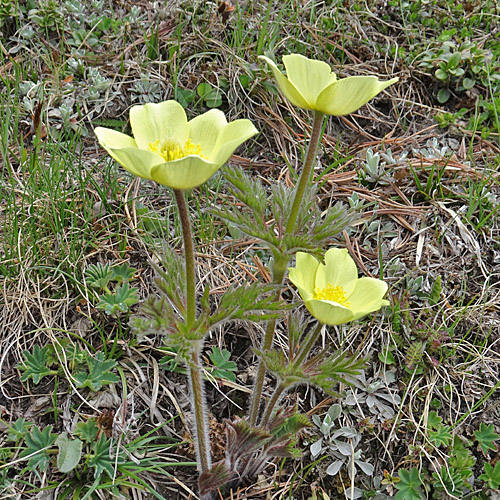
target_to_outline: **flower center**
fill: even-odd
[[[206,159],[206,157],[201,154],[201,145],[192,143],[191,139],[188,139],[183,145],[175,139],[168,139],[161,142],[157,140],[154,142],[149,142],[149,150],[163,157],[166,162],[177,160],[189,155],[196,155]]]
[[[326,300],[330,301],[335,302],[344,306],[349,306],[350,304],[347,300],[346,293],[342,286],[334,286],[329,282],[326,287],[322,288],[315,288],[314,292],[315,294],[313,298],[315,300]]]

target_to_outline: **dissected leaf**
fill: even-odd
[[[27,422],[24,418],[19,418],[12,424],[5,424],[8,426],[7,435],[7,440],[17,442],[22,440],[29,431],[33,424],[31,422]]]
[[[111,441],[107,439],[105,435],[101,434],[100,438],[95,444],[90,458],[88,462],[88,466],[95,469],[94,472],[94,477],[99,477],[104,471],[111,478],[113,478],[114,474],[115,459],[111,457],[110,452]]]
[[[113,266],[111,270],[111,280],[120,283],[126,282],[132,279],[137,271],[137,269],[130,266],[125,262],[124,264],[118,265]]]
[[[397,500],[423,500],[424,497],[421,489],[422,483],[420,479],[418,468],[413,468],[409,471],[402,469],[398,470],[400,481],[395,484],[395,488],[399,490],[394,498]]]
[[[213,465],[211,469],[202,473],[199,477],[198,482],[201,497],[202,496],[223,486],[228,483],[232,475],[231,471],[228,468],[224,460],[221,460]]]
[[[21,381],[26,381],[31,378],[32,378],[35,385],[38,384],[43,377],[52,374],[57,373],[50,369],[47,365],[49,358],[49,352],[52,348],[52,345],[47,345],[41,348],[38,345],[34,345],[32,353],[25,351],[23,353],[24,362],[19,364],[18,368],[24,372],[21,377]]]
[[[120,312],[125,313],[129,311],[129,307],[139,302],[138,292],[138,288],[134,287],[131,288],[128,283],[123,283],[113,293],[100,296],[100,302],[95,306],[99,309],[103,309],[109,316]]]
[[[52,432],[52,426],[46,426],[42,432],[38,426],[33,426],[31,432],[25,436],[25,442],[27,447],[20,455],[21,458],[34,454],[28,460],[28,467],[33,470],[37,468],[40,470],[44,470],[48,467],[50,458],[49,449],[55,442],[58,436]]]
[[[98,263],[96,264],[91,264],[85,271],[85,276],[89,285],[95,288],[105,290],[112,278],[112,272],[108,263],[104,264]]]
[[[484,465],[484,473],[479,476],[479,479],[487,482],[488,486],[497,491],[500,487],[500,462],[496,463],[494,469],[487,461]]]
[[[217,378],[226,379],[235,382],[236,380],[236,376],[233,372],[237,371],[237,364],[234,362],[229,360],[231,354],[228,350],[224,349],[213,348],[210,355],[210,359],[213,363],[214,367],[212,371],[212,375]]]
[[[86,422],[80,422],[75,426],[74,434],[80,437],[83,441],[88,442],[92,442],[95,438],[99,430],[95,419],[91,418]]]
[[[87,359],[88,373],[84,371],[80,371],[74,374],[74,378],[76,382],[76,386],[79,388],[87,387],[93,391],[99,391],[103,385],[119,382],[120,381],[119,376],[109,371],[116,366],[116,361],[112,360],[104,360],[104,354],[100,351],[94,358],[89,354],[87,354]]]
[[[497,448],[494,443],[500,436],[494,432],[494,428],[493,424],[488,424],[480,423],[479,429],[474,432],[479,447],[485,456],[488,454],[488,449],[493,451]]]
[[[439,416],[438,415],[436,411],[431,411],[430,413],[429,411],[427,423],[429,428],[433,429],[437,429],[442,423],[443,419]]]
[[[429,436],[428,434],[429,441],[433,444],[438,447],[442,445],[447,447],[452,441],[452,436],[450,431],[450,427],[445,425],[439,425],[435,431],[429,431]]]

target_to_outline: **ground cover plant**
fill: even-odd
[[[0,298],[0,498],[399,498],[496,498],[500,482],[499,440],[499,286],[499,71],[498,12],[494,1],[455,3],[440,0],[408,2],[138,2],[33,0],[0,2],[0,126],[2,169],[0,176]],[[180,168],[167,171],[128,151],[142,142],[149,160],[154,154]],[[364,309],[349,284],[359,275],[373,303]],[[172,129],[162,132],[178,142],[160,141],[161,116],[171,116]],[[205,135],[216,127],[220,141]]]

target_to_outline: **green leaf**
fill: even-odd
[[[217,348],[213,348],[210,355],[210,359],[214,366],[212,370],[212,375],[217,378],[227,379],[233,382],[237,381],[236,380],[236,376],[233,372],[237,371],[237,364],[234,362],[229,360],[231,353],[225,349],[221,350]]]
[[[115,459],[110,456],[110,451],[111,441],[106,438],[104,434],[102,434],[96,443],[88,463],[88,467],[96,469],[94,471],[94,477],[98,477],[101,476],[103,471],[111,478],[113,478],[114,474]]]
[[[445,70],[444,70],[440,68],[436,70],[435,73],[436,78],[437,78],[442,81],[446,81],[448,79],[448,75]]]
[[[394,356],[391,351],[388,348],[378,354],[378,359],[383,363],[388,365],[393,364],[395,363],[395,359]]]
[[[446,103],[449,99],[451,95],[450,91],[447,89],[443,88],[438,91],[437,98],[438,102],[442,104]]]
[[[194,91],[190,89],[179,89],[178,88],[176,96],[177,94],[176,100],[180,103],[183,108],[187,108],[190,104],[194,102],[195,98],[196,95]]]
[[[497,448],[494,443],[500,436],[494,432],[494,428],[493,424],[487,424],[481,423],[479,429],[474,432],[479,447],[485,456],[488,454],[488,449],[493,451]]]
[[[56,440],[55,443],[59,448],[59,452],[57,458],[57,466],[59,471],[63,473],[67,473],[76,467],[80,460],[82,452],[82,442],[79,438],[74,439],[70,439],[67,433],[63,432]]]
[[[428,300],[430,305],[433,306],[437,304],[441,299],[442,287],[441,280],[441,276],[438,276],[434,282],[432,286],[431,292]]]
[[[219,89],[214,88],[210,83],[206,82],[198,85],[197,90],[198,95],[204,100],[206,105],[211,108],[219,107],[222,103],[222,98]]]
[[[402,469],[398,471],[400,479],[400,481],[394,485],[400,491],[393,497],[397,500],[423,500],[423,494],[421,489],[422,483],[419,476],[419,472],[417,468],[413,468],[409,471]]]
[[[494,469],[487,461],[484,465],[484,473],[479,476],[479,479],[487,482],[488,486],[494,490],[498,490],[500,486],[500,462],[496,463]]]
[[[457,67],[461,60],[461,54],[460,52],[456,52],[452,54],[448,61],[447,66],[447,67],[452,69]]]
[[[87,353],[87,359],[88,373],[81,371],[77,372],[74,376],[75,381],[78,388],[88,387],[91,391],[99,391],[103,385],[119,382],[120,380],[116,374],[109,372],[118,364],[113,360],[104,360],[104,354],[100,352],[96,354],[95,359]]]
[[[464,78],[464,80],[462,81],[462,85],[466,91],[470,89],[474,86],[476,82],[474,79],[468,78]]]
[[[138,290],[135,286],[131,288],[128,283],[124,283],[116,289],[115,293],[100,296],[100,301],[96,307],[105,311],[109,316],[120,312],[126,313],[131,306],[139,302],[139,298],[137,294]]]
[[[22,382],[26,381],[31,378],[32,378],[35,385],[39,383],[41,379],[45,376],[56,373],[47,366],[47,364],[49,357],[49,352],[53,347],[51,345],[47,345],[42,348],[35,344],[32,355],[28,350],[23,352],[24,363],[20,363],[17,367],[24,372],[21,377]]]
[[[31,433],[25,436],[25,442],[27,447],[20,455],[21,458],[33,454],[28,461],[28,467],[32,470],[38,468],[43,471],[48,468],[50,457],[48,450],[55,442],[58,435],[51,432],[53,426],[46,426],[42,432],[38,426],[33,426]]]
[[[99,429],[94,418],[90,418],[87,422],[80,422],[75,426],[74,434],[80,437],[84,441],[88,443],[93,441],[97,435]]]
[[[104,290],[112,279],[112,272],[108,263],[104,265],[100,263],[92,264],[86,269],[85,274],[87,281],[90,286]]]
[[[132,279],[137,271],[137,269],[130,266],[125,262],[124,264],[118,265],[113,266],[111,270],[111,280],[120,283],[126,282]]]
[[[8,427],[7,434],[7,440],[17,442],[21,441],[29,431],[32,426],[32,422],[28,422],[23,418],[19,418],[11,425],[4,422]]]
[[[440,426],[441,426],[443,419],[439,416],[438,415],[436,411],[431,411],[430,413],[429,411],[427,423],[428,427],[432,429],[436,429]]]
[[[429,441],[437,447],[442,446],[440,445],[447,446],[452,442],[452,436],[450,432],[450,427],[446,425],[442,426],[442,425],[437,427],[436,431],[429,431]]]

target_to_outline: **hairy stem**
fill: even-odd
[[[319,111],[315,111],[312,130],[307,152],[299,182],[296,189],[293,203],[289,218],[286,227],[286,234],[292,234],[294,229],[304,193],[311,176],[312,170],[316,156],[316,152],[319,144],[325,115]]]
[[[323,325],[322,323],[318,323],[318,324],[313,332],[311,332],[307,335],[296,356],[293,360],[294,365],[298,366],[305,360],[307,356],[310,352],[317,340],[320,335]]]
[[[202,370],[200,365],[199,354],[202,342],[193,342],[188,366],[190,386],[195,425],[195,444],[198,468],[201,473],[208,471],[211,467],[211,461],[209,437],[209,430],[205,395],[203,387]],[[184,194],[181,190],[174,190],[183,235],[186,281],[187,304],[184,321],[189,329],[196,321],[196,300],[195,291],[196,283],[194,249],[190,221]]]
[[[299,212],[305,190],[310,179],[317,149],[320,141],[322,128],[325,115],[319,111],[315,111],[312,130],[307,152],[304,164],[299,181],[296,188],[292,208],[287,223],[285,233],[289,234],[293,233]],[[257,422],[266,371],[265,363],[260,359],[253,391],[253,396],[249,412],[249,423],[254,426]],[[285,275],[289,260],[289,256],[282,256],[281,260],[275,259],[273,265],[273,283],[278,285],[282,284]],[[261,349],[264,352],[271,349],[273,343],[276,320],[268,321]],[[280,297],[279,291],[276,298]]]
[[[262,418],[261,425],[263,428],[267,427],[270,418],[273,410],[276,405],[279,401],[283,393],[287,388],[287,387],[284,383],[280,383],[275,389],[275,390],[267,404],[266,409]]]
[[[189,365],[189,377],[195,424],[195,445],[198,468],[201,473],[208,471],[211,467],[211,457],[210,450],[208,416],[203,385],[202,372],[199,360],[199,353],[197,349],[193,349]]]
[[[266,367],[264,361],[260,358],[258,366],[256,378],[253,390],[253,394],[249,414],[249,423],[252,425],[256,425],[261,402],[262,394],[266,371]],[[271,349],[273,343],[276,320],[271,320],[267,322],[265,334],[261,347],[262,352],[265,352]],[[279,263],[275,260],[273,264],[273,283],[281,285],[282,284],[288,262],[288,259],[283,259],[283,263]],[[276,300],[279,300],[281,293],[279,290],[276,294]]]
[[[194,249],[189,216],[183,191],[174,189],[174,192],[178,208],[179,216],[182,228],[184,248],[187,294],[187,304],[185,320],[188,327],[192,325],[196,318],[195,286],[196,284],[194,255]]]

